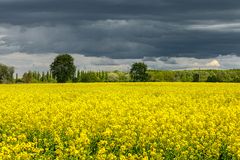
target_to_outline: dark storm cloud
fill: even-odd
[[[114,0],[90,0],[86,1],[80,0],[0,0],[0,54],[15,52],[37,53],[60,52],[80,53],[89,56],[104,56],[112,58],[132,58],[155,57],[190,57],[203,58],[216,57],[219,55],[234,54],[240,56],[240,23],[239,19],[240,13],[240,1],[232,0],[174,0]]]
[[[177,61],[175,59],[167,57],[160,57],[159,60],[167,64],[177,64]]]
[[[14,24],[47,22],[48,24],[50,20],[54,22],[58,21],[64,23],[67,21],[74,23],[80,20],[86,20],[107,19],[130,18],[162,20],[176,20],[180,21],[185,20],[198,20],[213,19],[238,19],[238,15],[236,12],[239,8],[240,2],[233,0],[201,0],[203,1],[195,0],[155,0],[148,1],[144,0],[90,0],[88,1],[80,0],[9,0],[0,0],[1,19]],[[231,18],[227,16],[231,14]]]

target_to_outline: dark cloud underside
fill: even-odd
[[[60,52],[80,53],[89,56],[103,56],[113,58],[132,58],[155,57],[186,57],[205,58],[214,57],[221,55],[234,54],[240,56],[240,19],[240,1],[234,0],[170,0],[109,0],[24,0],[0,0],[0,54],[5,54],[13,52],[39,53]],[[174,63],[172,60],[168,63]]]

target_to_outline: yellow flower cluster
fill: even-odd
[[[240,159],[240,84],[230,84],[185,83],[96,83],[92,84],[42,84],[20,85],[0,85],[0,159],[106,159],[113,160],[117,159],[121,160],[128,159]]]

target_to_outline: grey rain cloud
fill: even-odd
[[[177,62],[174,58],[168,57],[160,57],[159,60],[165,62],[163,63],[172,64],[177,64]]]
[[[144,57],[190,57],[204,59],[233,54],[240,57],[240,1],[234,0],[176,0],[116,0],[53,0],[0,0],[0,55],[18,52],[33,54],[64,53],[62,52],[75,53],[92,57],[106,57],[114,59],[141,59]],[[174,65],[176,62],[170,58],[170,59],[164,62]],[[108,63],[116,63],[112,61]],[[98,62],[100,66],[102,62]]]
[[[145,62],[149,61],[152,62],[150,61],[155,62],[157,61],[157,58],[155,57],[143,57],[143,61]]]

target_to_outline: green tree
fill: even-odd
[[[97,72],[89,71],[87,72],[83,72],[85,73],[81,74],[81,82],[99,82],[100,80],[96,73]]]
[[[58,55],[54,60],[54,62],[50,65],[50,69],[54,78],[56,78],[57,82],[60,83],[64,83],[70,80],[74,80],[73,79],[75,75],[76,70],[76,66],[74,64],[74,59],[71,55],[67,54],[61,54],[63,55]]]
[[[0,64],[0,83],[11,83],[13,82],[13,78],[14,68],[12,67],[7,66],[2,64]]]
[[[147,65],[142,62],[140,62],[132,64],[130,72],[130,74],[132,81],[139,82],[143,82],[148,80],[147,67]]]
[[[25,72],[22,77],[22,81],[25,83],[32,83],[34,80],[33,73],[30,71],[26,72]]]
[[[41,78],[41,82],[46,82],[46,79],[45,72],[42,72]]]
[[[15,83],[16,82],[18,81],[18,73],[16,73]]]
[[[115,72],[110,72],[108,75],[108,81],[111,82],[118,82],[119,80],[119,75]]]
[[[214,74],[210,75],[207,79],[207,82],[219,82],[219,81],[216,75]]]
[[[77,74],[77,82],[80,82],[81,80],[81,73],[78,69]]]
[[[200,74],[198,73],[194,73],[193,76],[193,82],[199,82],[200,80]]]

